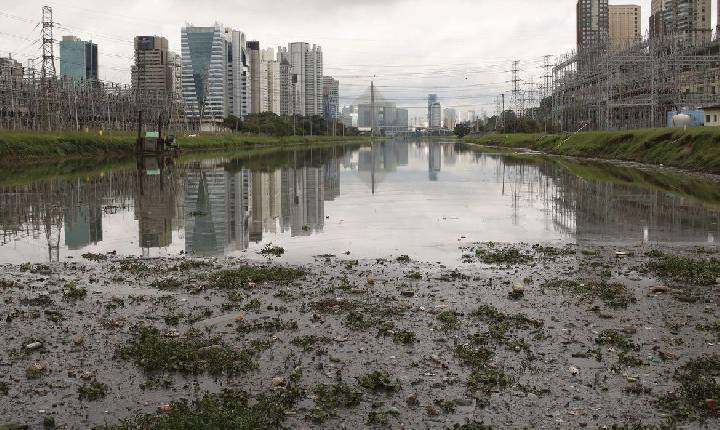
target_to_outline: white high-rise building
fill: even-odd
[[[289,63],[289,56],[287,48],[278,47],[277,60],[279,64],[279,89],[280,115],[293,115],[295,113],[294,99],[295,89],[292,80],[291,67]]]
[[[280,104],[281,85],[280,82],[280,62],[275,59],[275,54],[273,48],[268,48],[260,52],[264,72],[266,77],[265,82],[266,91],[264,93],[266,111],[272,112],[278,115],[281,115]]]
[[[310,45],[304,42],[289,43],[287,54],[291,68],[290,73],[295,76],[290,79],[296,83],[295,94],[296,94],[295,107],[295,113],[303,116],[319,115],[323,115],[323,55],[320,45]]]
[[[217,23],[212,27],[194,27],[190,25],[183,27],[181,31],[182,55],[182,79],[183,97],[188,116],[219,121],[230,115],[243,117],[249,113],[249,84],[245,34],[239,31],[224,27]]]
[[[433,129],[437,129],[441,128],[442,124],[442,110],[440,102],[435,102],[431,104],[430,109],[429,127]]]
[[[444,127],[450,129],[454,129],[458,122],[457,113],[456,109],[452,108],[445,108],[444,113]]]

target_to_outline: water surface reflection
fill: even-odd
[[[341,254],[349,250],[354,258],[368,258],[407,254],[417,258],[457,265],[460,245],[478,241],[658,243],[709,244],[720,236],[720,187],[712,180],[663,172],[651,172],[605,164],[477,152],[453,143],[427,142],[385,142],[368,145],[352,145],[318,149],[277,151],[252,156],[186,160],[149,160],[75,178],[59,177],[0,187],[0,260],[8,262],[59,260],[89,252],[116,252],[126,255],[158,256],[185,253],[198,256],[255,255],[268,242],[287,248],[286,260],[300,262],[319,254]]]

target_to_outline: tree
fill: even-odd
[[[243,123],[241,119],[233,115],[230,115],[223,120],[223,125],[224,127],[237,132],[242,131],[243,127]]]
[[[471,131],[470,127],[466,124],[464,123],[460,123],[455,126],[454,130],[454,134],[458,136],[461,140],[464,136],[468,135]]]

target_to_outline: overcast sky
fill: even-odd
[[[510,90],[510,72],[512,60],[521,60],[521,77],[526,81],[541,80],[543,55],[558,55],[575,47],[575,0],[243,0],[108,0],[16,1],[4,0],[0,16],[0,55],[5,56],[9,52],[22,61],[41,55],[38,23],[41,19],[41,7],[45,4],[53,6],[56,23],[55,38],[70,34],[98,43],[101,80],[129,83],[132,58],[132,38],[136,35],[161,35],[167,37],[173,50],[180,51],[180,27],[187,22],[200,26],[211,25],[217,21],[246,33],[248,40],[259,40],[262,47],[276,47],[296,40],[320,44],[324,52],[325,74],[335,76],[341,81],[342,104],[350,104],[373,79],[387,99],[395,99],[400,106],[423,107],[427,93],[438,93],[442,105],[456,107],[461,111],[473,109],[493,114],[495,95]],[[635,3],[642,5],[644,30],[649,16],[650,0],[613,2],[614,4]],[[422,109],[414,109],[411,115],[419,115]]]

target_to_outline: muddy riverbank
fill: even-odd
[[[245,262],[240,259],[142,259],[93,254],[65,263],[2,266],[0,289],[3,299],[0,332],[5,344],[0,354],[0,424],[73,428],[190,428],[219,422],[231,428],[364,428],[551,428],[657,426],[716,427],[720,379],[718,288],[720,269],[718,248],[592,248],[481,244],[462,250],[464,262],[455,269],[400,256],[358,262],[351,255],[323,256],[302,268]]]

